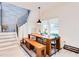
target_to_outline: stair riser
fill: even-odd
[[[11,45],[13,46],[9,46],[1,48],[0,47],[0,51],[3,50],[15,47],[19,46],[17,45]]]
[[[0,36],[6,36],[15,35],[17,34],[1,34],[0,32]]]
[[[15,35],[17,33],[15,32],[0,32],[0,35]]]
[[[6,43],[10,42],[18,41],[15,39],[13,40],[8,40],[0,41],[0,45],[1,43],[5,43],[8,42]]]

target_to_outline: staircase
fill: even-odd
[[[16,32],[1,32],[0,35],[0,50],[6,49],[10,48],[15,47],[18,45],[17,42],[17,37]]]

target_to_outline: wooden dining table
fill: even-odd
[[[60,50],[61,49],[60,44],[60,38],[56,39],[50,38],[51,37],[46,37],[40,34],[36,33],[31,33],[33,34],[28,34],[29,40],[31,37],[32,36],[36,37],[36,41],[38,42],[38,38],[46,38],[47,40],[46,41],[46,45],[45,43],[46,47],[46,53],[49,55],[51,55],[51,49],[52,51],[51,46],[51,41],[57,40],[56,41],[56,49]]]

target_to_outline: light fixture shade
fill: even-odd
[[[37,22],[37,23],[41,23],[40,18]]]

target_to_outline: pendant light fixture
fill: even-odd
[[[41,23],[40,18],[40,7],[38,7],[39,13],[39,18],[37,22],[37,23]]]

